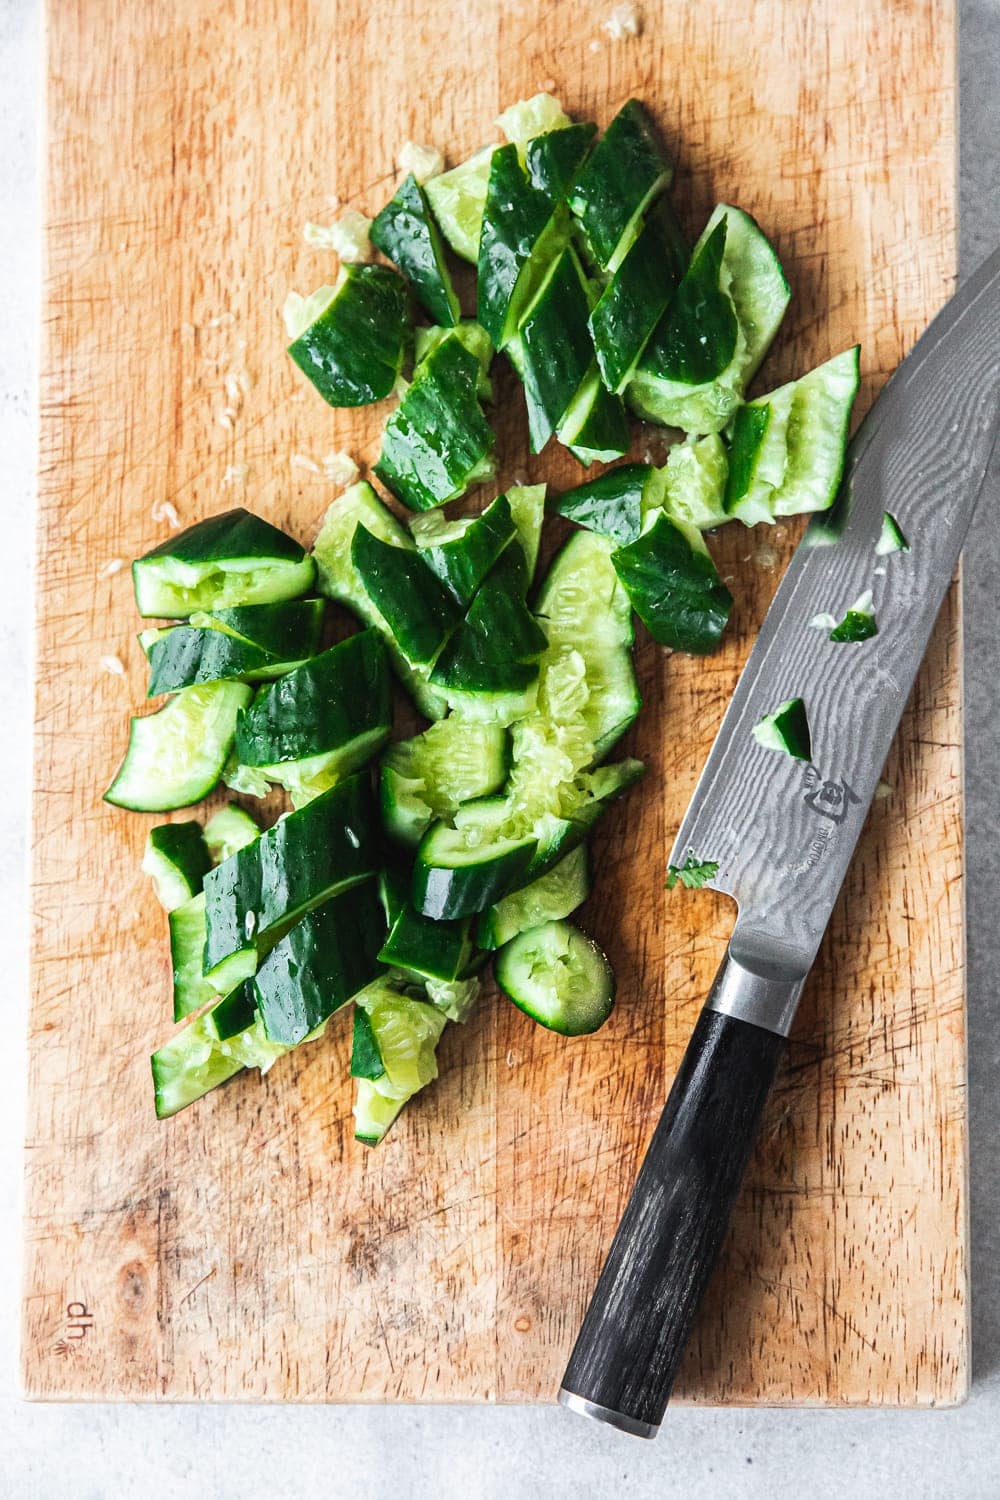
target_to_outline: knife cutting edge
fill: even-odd
[[[738,910],[733,934],[675,1080],[583,1321],[558,1394],[562,1405],[640,1437],[656,1436],[703,1293],[711,1276],[797,1005],[833,909],[981,492],[1000,485],[1000,249],[956,293],[895,372],[851,442],[835,508],[811,521],[763,623],[679,831],[669,862],[679,867],[690,857],[718,868],[705,884],[736,899]],[[750,732],[765,716],[793,697],[805,700],[813,755],[808,764],[762,747]],[[810,623],[820,614],[838,616],[870,589],[879,632],[863,644],[837,644]],[[887,511],[909,539],[909,550],[882,557],[874,551]]]

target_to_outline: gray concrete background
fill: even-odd
[[[1000,1088],[1000,1011],[996,995],[1000,940],[997,906],[1000,887],[1000,618],[996,606],[1000,535],[992,506],[980,514],[965,561],[968,837],[968,896],[974,1387],[964,1408],[942,1412],[672,1411],[656,1444],[644,1445],[555,1409],[40,1406],[19,1402],[16,1375],[20,1168],[23,1109],[22,1045],[26,980],[22,869],[28,762],[31,567],[38,278],[38,132],[39,25],[36,0],[0,0],[0,250],[6,311],[0,347],[0,444],[5,480],[0,499],[8,577],[0,604],[0,680],[4,685],[4,721],[16,727],[5,748],[8,779],[17,785],[0,823],[0,949],[6,957],[6,1073],[0,1100],[0,1500],[126,1500],[147,1490],[163,1500],[255,1500],[256,1496],[363,1495],[365,1500],[531,1500],[628,1494],[632,1500],[710,1500],[725,1495],[784,1497],[956,1497],[979,1500],[1000,1495],[1000,1145],[996,1102]],[[961,7],[961,266],[968,273],[1000,240],[1000,0],[963,0]]]

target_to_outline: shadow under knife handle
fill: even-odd
[[[727,954],[692,1036],[594,1292],[563,1379],[559,1400],[568,1407],[641,1437],[656,1436],[702,1296],[710,1279],[751,1152],[803,981],[778,980],[751,973]]]

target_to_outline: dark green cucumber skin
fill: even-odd
[[[289,668],[311,656],[318,640],[322,607],[322,601],[312,600],[274,605],[248,606],[240,609],[219,611],[217,617],[248,614],[253,610],[305,609],[298,632],[285,629],[281,651],[243,636],[237,637],[226,631],[209,627],[176,626],[149,646],[150,679],[147,691],[148,698],[196,684],[227,679],[253,680],[273,673],[287,663]]]
[[[654,469],[652,464],[626,463],[605,471],[596,478],[563,494],[550,504],[550,510],[623,546],[640,536],[642,525],[642,496]]]
[[[409,173],[394,196],[373,221],[369,234],[372,243],[396,265],[410,283],[414,294],[437,324],[451,328],[458,320],[458,304],[447,267],[443,243],[423,189],[413,175]]]
[[[408,904],[411,880],[411,870],[410,863],[389,854],[386,862],[378,877],[378,888],[386,918],[387,928],[391,930],[398,916]]]
[[[420,549],[420,554],[426,564],[449,590],[459,605],[468,607],[480,585],[516,534],[508,499],[502,493],[471,523],[462,536],[438,546]]]
[[[562,252],[549,278],[527,314],[516,341],[515,365],[524,385],[528,410],[530,446],[533,453],[539,453],[556,429],[589,370],[594,354],[588,323],[590,311],[585,279],[576,254],[571,245]]]
[[[376,977],[381,970],[377,956],[385,935],[385,920],[374,879],[369,879],[333,897],[303,917],[266,956],[252,982],[256,1005],[269,1041],[293,1047]]]
[[[262,945],[288,922],[348,884],[376,874],[380,861],[378,821],[368,773],[359,773],[279,821],[258,840],[237,852],[205,876],[206,936],[204,967],[206,974],[230,954]]]
[[[610,123],[591,153],[569,194],[570,206],[579,220],[585,241],[597,265],[606,269],[636,212],[658,184],[666,188],[672,176],[672,164],[663,149],[652,121],[639,100],[628,101]]]
[[[793,758],[807,762],[811,761],[811,736],[804,702],[800,697],[791,701],[783,711],[773,716],[774,727],[784,742],[787,753]]]
[[[738,322],[732,300],[719,284],[728,224],[723,217],[692,261],[660,322],[646,346],[639,367],[662,379],[698,385],[715,380],[732,361],[737,346]]]
[[[526,154],[526,166],[532,185],[546,193],[553,202],[560,202],[566,198],[586,159],[596,132],[596,126],[591,122],[574,124],[542,135],[529,142]]]
[[[132,568],[140,568],[143,563],[151,559],[168,558],[195,564],[237,559],[300,562],[305,556],[305,549],[286,533],[242,507],[237,507],[186,528],[135,561]]]
[[[485,909],[527,880],[526,873],[536,849],[535,840],[529,840],[495,859],[484,858],[479,864],[453,868],[428,864],[428,840],[433,839],[433,824],[418,849],[413,875],[412,902],[417,911],[438,921],[471,916]]]
[[[570,450],[585,467],[600,457],[603,461],[608,455],[622,456],[630,445],[630,434],[623,399],[610,391],[599,380],[594,385],[593,398],[584,423],[572,439],[566,434],[565,439]]]
[[[385,1069],[380,1049],[367,1011],[360,1005],[356,1005],[354,1010],[352,1048],[350,1071],[351,1077],[375,1080],[385,1075]]]
[[[409,314],[406,284],[395,271],[380,265],[345,265],[346,282],[329,306],[288,348],[289,355],[332,407],[354,407],[369,404],[389,396],[401,370],[409,339]]]
[[[368,595],[379,610],[404,656],[413,664],[427,665],[435,660],[448,637],[462,618],[455,602],[416,550],[395,547],[380,540],[359,523],[352,539],[352,559]]]
[[[449,982],[464,974],[470,957],[469,919],[450,921],[433,920],[419,912],[407,903],[397,915],[379,955],[382,962],[424,977]]]
[[[204,878],[212,867],[211,857],[204,839],[202,825],[194,820],[159,825],[150,830],[149,843],[175,866],[187,882],[191,897],[201,892]]]
[[[295,660],[314,654],[318,644],[323,622],[324,604],[321,598],[293,600],[279,603],[237,606],[211,611],[211,619],[221,627],[242,637],[278,661]]]
[[[692,547],[685,534],[662,512],[652,527],[631,544],[614,552],[612,562],[635,610],[655,641],[679,651],[702,655],[714,651],[724,631],[733,605],[733,597],[721,580],[710,557]]]
[[[269,765],[296,760],[339,748],[362,735],[382,729],[387,739],[392,727],[392,700],[388,653],[381,637],[373,628],[358,632],[287,674],[261,693],[237,718],[236,751],[240,763],[247,766]]]
[[[419,365],[413,382],[386,424],[381,453],[374,471],[398,499],[411,510],[430,510],[465,493],[473,473],[491,451],[496,440],[478,400],[481,362],[453,336],[444,340]]]
[[[532,277],[532,258],[541,253],[543,237],[551,240],[553,250],[557,239],[556,206],[548,193],[534,186],[522,165],[515,144],[500,147],[493,153],[480,237],[477,273],[477,321],[485,328],[495,348],[502,349],[516,328],[517,314],[531,294],[530,280],[539,283],[540,273]],[[568,216],[564,213],[563,236],[568,235]]]
[[[524,691],[539,674],[535,662],[547,646],[547,637],[524,602],[521,584],[528,571],[520,543],[511,542],[476,594],[464,620],[442,650],[431,676],[431,684],[452,690],[487,693]]]
[[[729,461],[723,503],[723,510],[729,515],[748,491],[753,477],[753,461],[766,434],[771,418],[771,407],[765,404],[760,406],[744,405],[736,411],[728,453]]]
[[[830,632],[829,641],[836,643],[858,643],[873,638],[878,632],[877,622],[872,615],[848,609],[843,620]]]
[[[667,198],[654,205],[639,236],[623,260],[591,313],[590,326],[602,379],[610,391],[621,393],[682,279],[690,256]]]
[[[255,1022],[255,998],[252,986],[249,981],[245,981],[218,1002],[209,1010],[210,1028],[219,1041],[226,1041],[246,1030]]]

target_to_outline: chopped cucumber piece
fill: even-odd
[[[807,762],[811,760],[811,738],[804,701],[800,698],[783,701],[773,713],[764,717],[752,730],[753,736],[763,748],[778,751]]]
[[[355,531],[352,544],[352,561],[367,593],[387,625],[406,660],[415,665],[430,667],[461,618],[454,600],[414,548],[387,544],[359,523]]]
[[[746,386],[774,337],[789,300],[789,289],[774,251],[751,216],[728,205],[717,206],[694,250],[691,262],[661,322],[648,343],[627,392],[633,409],[645,419],[696,433],[721,431],[734,415]]]
[[[622,456],[628,449],[630,438],[624,404],[619,396],[609,391],[602,382],[595,363],[588,373],[557,427],[557,437],[585,467],[596,462],[607,462]]]
[[[596,125],[588,122],[564,126],[537,136],[529,142],[525,155],[525,163],[533,185],[546,192],[554,202],[564,200],[583,167],[596,133]]]
[[[569,236],[569,213],[543,190],[533,185],[521,161],[517,147],[513,144],[498,148],[493,154],[478,249],[477,293],[477,317],[497,350],[503,349],[518,328],[527,305],[539,287],[549,266]]]
[[[356,1100],[352,1110],[355,1120],[355,1139],[368,1146],[376,1146],[381,1142],[407,1103],[406,1098],[389,1098],[376,1089],[374,1081],[359,1077],[356,1081]]]
[[[336,286],[311,323],[290,343],[288,354],[332,407],[356,407],[383,399],[391,393],[400,374],[409,339],[409,317],[406,284],[396,272],[380,265],[343,264]]]
[[[510,503],[506,495],[499,495],[479,516],[453,521],[444,520],[441,512],[433,511],[414,517],[411,529],[422,558],[463,607],[470,604],[478,588],[516,534]]]
[[[252,982],[256,1004],[266,1038],[284,1046],[294,1046],[373,980],[379,971],[378,953],[385,936],[385,920],[374,879],[366,880],[332,897],[298,921],[263,960]]]
[[[661,471],[650,464],[630,463],[620,465],[603,473],[596,478],[563,494],[551,504],[551,510],[620,545],[636,540],[641,533],[646,515],[652,510],[658,509],[662,503],[664,484]]]
[[[194,1021],[152,1054],[151,1067],[154,1085],[155,1110],[157,1119],[169,1118],[243,1070],[243,1064],[236,1057],[224,1054]]]
[[[209,819],[205,826],[204,837],[213,865],[217,865],[260,837],[261,830],[250,814],[236,804],[229,803],[218,809]]]
[[[614,274],[642,230],[644,216],[652,200],[671,183],[674,166],[664,152],[651,119],[639,100],[629,100],[607,127],[569,193],[569,202],[596,265]]]
[[[524,385],[528,412],[531,451],[538,454],[562,421],[589,372],[595,355],[588,325],[590,306],[587,282],[573,246],[566,246],[550,270],[544,284],[527,311],[518,333],[508,346],[509,355]]]
[[[509,837],[503,831],[509,808],[504,798],[494,797],[465,803],[453,814],[452,825],[442,822],[433,824],[419,845],[414,868],[412,901],[418,911],[437,920],[449,920],[478,913],[518,886],[536,850],[538,841],[532,835]]]
[[[261,836],[208,874],[205,880],[206,912],[206,937],[203,962],[206,975],[217,982],[216,967],[235,953],[257,951],[306,912],[346,888],[375,875],[380,863],[379,836],[369,778],[359,773],[281,819]]]
[[[387,654],[382,639],[372,628],[355,634],[278,680],[239,715],[235,746],[240,763],[254,768],[295,793],[299,798],[318,795],[364,764],[388,740],[392,724],[392,706]]]
[[[156,826],[149,831],[142,861],[142,871],[151,877],[156,895],[162,907],[169,913],[189,900],[201,891],[204,878],[211,866],[210,854],[201,825],[196,820]]]
[[[509,141],[523,153],[531,141],[547,133],[561,130],[572,123],[564,111],[559,100],[549,93],[540,92],[528,98],[511,105],[498,116],[496,123]]]
[[[489,795],[501,789],[509,771],[509,737],[506,729],[494,724],[470,723],[453,716],[431,726],[420,736],[394,744],[383,757],[381,780],[382,818],[388,836],[401,844],[415,848],[433,820],[449,818],[461,803]]]
[[[450,337],[454,337],[479,361],[480,371],[477,387],[477,393],[481,400],[492,401],[493,389],[489,373],[494,353],[493,345],[485,329],[473,319],[462,319],[453,327],[434,326],[427,328],[417,328],[415,338],[415,362],[418,366],[431,355],[438,346]]]
[[[467,968],[472,955],[469,918],[456,921],[436,921],[416,911],[407,903],[395,918],[379,956],[382,962],[421,978],[452,982],[459,978]]]
[[[447,711],[447,704],[427,684],[427,672],[409,663],[396,642],[389,625],[369,593],[352,559],[352,540],[360,524],[385,543],[408,549],[412,544],[405,530],[377,496],[369,484],[362,482],[349,487],[328,509],[314,547],[319,589],[324,595],[344,605],[363,621],[378,630],[387,644],[397,677],[426,717],[439,720]]]
[[[634,542],[614,553],[613,564],[638,615],[656,641],[677,650],[705,655],[716,647],[728,621],[733,602],[731,593],[722,582],[698,529],[661,512],[652,526]]]
[[[549,921],[514,938],[498,952],[494,967],[498,984],[519,1009],[543,1026],[566,1036],[576,1036],[595,1032],[608,1018],[614,1005],[615,983],[613,972],[605,954],[595,942],[567,921]]]
[[[671,518],[708,531],[730,519],[724,508],[728,469],[728,462],[725,447],[719,435],[713,433],[698,439],[689,438],[684,442],[672,446],[662,473],[665,490],[663,507]]]
[[[218,996],[225,994],[251,976],[256,966],[256,953],[252,951],[241,952],[220,966],[211,980],[203,975],[203,959],[206,936],[206,898],[203,890],[172,911],[168,917],[173,980],[173,1016],[175,1021],[182,1019]]]
[[[910,551],[909,544],[899,524],[891,513],[884,511],[880,534],[875,547],[876,556],[886,556],[898,551]]]
[[[315,566],[300,544],[271,524],[239,507],[189,527],[132,563],[132,574],[136,603],[141,616],[159,618],[185,618],[193,612],[284,601],[305,593],[314,582]]]
[[[417,367],[412,384],[386,424],[381,454],[374,470],[401,502],[413,510],[428,510],[463,495],[470,486],[492,474],[491,451],[496,440],[479,403],[480,362],[455,334],[441,342]]]
[[[879,632],[872,605],[872,592],[868,590],[848,608],[842,621],[831,630],[829,638],[834,643],[855,643],[864,641],[873,637]]]
[[[527,566],[529,584],[536,567],[545,508],[546,483],[525,486],[511,486],[506,493],[514,526],[521,544]]]
[[[479,241],[494,146],[487,146],[463,163],[427,181],[424,188],[436,221],[452,249],[463,259],[475,264],[478,257]]]
[[[728,518],[735,517],[749,527],[762,522],[772,522],[774,497],[784,475],[787,457],[786,435],[794,388],[792,384],[739,408],[733,421],[729,455],[727,483],[723,502]]]
[[[316,652],[322,620],[322,600],[300,600],[276,604],[256,605],[210,613],[196,611],[185,625],[144,633],[140,638],[151,665],[147,697],[172,692],[199,683],[228,679],[267,681],[293,669]]]
[[[581,843],[539,878],[501,899],[478,918],[476,929],[476,941],[480,947],[491,950],[499,948],[523,932],[549,921],[567,917],[587,899],[591,888],[590,862],[586,844]]]
[[[683,277],[688,261],[688,252],[675,217],[667,199],[663,198],[654,206],[636,240],[601,295],[590,316],[590,326],[602,380],[610,391],[623,393],[646,346]]]
[[[366,1014],[373,1047],[382,1069],[376,1074],[374,1056],[369,1059],[370,1075],[357,1078],[357,1098],[354,1108],[356,1138],[371,1146],[379,1143],[408,1100],[437,1076],[436,1048],[446,1022],[445,1016],[433,1006],[396,991],[389,982],[371,985],[365,994],[358,997],[357,1008]]]
[[[464,979],[449,981],[443,981],[430,978],[425,979],[425,990],[429,1001],[449,1019],[459,1023],[467,1021],[479,996],[481,987],[479,977],[472,976]],[[486,955],[480,955],[484,962]]]
[[[409,281],[417,298],[437,324],[449,327],[457,323],[460,316],[459,304],[445,260],[439,231],[433,219],[424,189],[411,172],[405,179],[392,199],[373,221],[370,231],[371,242],[396,264]]]
[[[430,681],[448,695],[481,693],[491,695],[523,692],[538,678],[537,659],[547,647],[547,637],[525,605],[521,592],[528,573],[519,542],[512,541],[477,592],[463,622],[458,627],[440,654]]]
[[[360,1004],[354,1006],[352,1049],[350,1069],[351,1076],[355,1078],[374,1080],[385,1076],[385,1068],[367,1011]]]
[[[104,797],[111,804],[138,811],[166,811],[190,805],[206,797],[219,780],[235,736],[237,714],[251,699],[251,689],[243,683],[223,681],[185,688],[155,714],[131,720],[128,746],[124,759]]]

